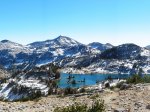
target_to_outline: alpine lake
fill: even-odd
[[[61,73],[61,76],[59,81],[58,82],[58,87],[62,88],[66,88],[70,87],[73,88],[77,88],[85,86],[89,86],[94,85],[99,82],[101,82],[107,80],[108,78],[115,79],[125,79],[131,76],[128,74],[73,74]]]

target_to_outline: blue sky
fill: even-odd
[[[30,43],[34,41],[39,41],[43,40],[52,39],[60,35],[63,35],[71,37],[78,41],[86,44],[95,41],[103,43],[111,43],[117,45],[124,43],[134,43],[143,46],[150,45],[150,0],[0,0],[0,40],[6,39],[20,43],[25,44]]]

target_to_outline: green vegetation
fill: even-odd
[[[0,79],[0,81],[1,85],[2,83],[6,83],[7,81],[7,79],[5,78],[4,78]]]
[[[82,87],[79,92],[82,93],[86,92],[86,89],[83,87]]]
[[[108,83],[106,83],[105,86],[105,88],[110,88],[110,84]]]
[[[118,83],[117,83],[116,87],[119,88],[121,88],[124,83],[125,82],[120,82]]]
[[[87,105],[85,104],[76,103],[72,105],[67,107],[61,107],[63,108],[58,107],[53,111],[55,112],[88,112],[86,111],[87,109]]]
[[[88,112],[105,112],[105,109],[104,100],[100,100],[98,101],[99,100],[93,102],[95,103],[92,104],[92,108],[91,106],[87,111]]]
[[[109,87],[110,90],[114,90],[115,88],[115,86],[113,86]]]
[[[68,87],[69,88],[65,88],[64,91],[64,95],[72,94],[76,94],[77,93],[77,89],[76,88],[72,88]]]
[[[99,94],[95,94],[89,97],[89,98],[94,100],[98,98],[99,96]]]
[[[56,93],[58,96],[59,97],[65,98],[63,97],[74,94],[84,93],[87,92],[85,88],[84,87],[80,89],[76,88],[74,88],[68,87],[63,89],[59,88],[57,89],[57,93]]]
[[[53,111],[56,112],[105,112],[105,108],[104,101],[102,100],[98,100],[94,101],[91,107],[88,107],[87,104],[76,103],[72,105],[67,107],[61,107],[63,108],[59,107],[58,107]]]
[[[130,77],[127,79],[127,83],[131,84],[130,83],[136,84],[141,83],[150,83],[150,76],[146,75],[142,77],[142,76],[135,74],[137,75],[134,75]]]

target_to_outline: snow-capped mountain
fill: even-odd
[[[104,51],[113,47],[114,46],[109,43],[103,44],[98,42],[94,42],[87,45],[90,46],[92,48],[99,49],[97,50]]]
[[[75,46],[82,45],[82,44],[76,41],[75,40],[65,36],[60,36],[56,38],[51,40],[42,41],[36,42],[35,42],[27,45],[31,48],[35,48],[38,49],[45,48],[46,49],[47,48],[48,50],[49,47],[52,48],[67,47]]]
[[[6,51],[6,50],[13,56],[14,56],[19,53],[22,52],[26,53],[30,53],[32,51],[27,47],[22,45],[14,42],[12,42],[8,40],[3,40],[1,41],[0,42],[0,51]]]
[[[21,62],[27,58],[28,57],[26,56],[32,54],[32,50],[25,46],[14,42],[12,42],[8,40],[2,40],[0,43],[0,64],[4,66],[5,68],[9,68],[15,63],[23,63]]]
[[[28,48],[34,49],[34,53],[37,54],[38,58],[36,62],[36,66],[37,64],[38,66],[44,64],[57,61],[57,60],[61,60],[68,57],[81,57],[87,55],[100,53],[100,51],[96,49],[93,49],[72,39],[68,37],[64,36],[60,36],[56,38],[57,39],[43,41],[39,42],[35,42],[28,45],[30,47]]]
[[[94,49],[90,47],[80,43],[68,37],[64,36],[60,36],[52,40],[48,40],[39,42],[35,42],[27,45],[25,46],[19,44],[6,40],[1,41],[0,46],[0,54],[1,52],[0,59],[0,64],[4,66],[6,68],[14,68],[14,66],[16,66],[21,69],[26,68],[24,69],[30,68],[34,66],[40,66],[49,63],[54,62],[58,60],[61,60],[68,57],[80,57],[94,55],[100,53],[100,51],[96,49]]]
[[[122,44],[124,45],[120,45],[107,50],[106,50],[100,54],[96,55],[92,57],[87,57],[75,59],[72,60],[74,61],[68,60],[70,61],[64,60],[60,63],[64,65],[65,65],[64,63],[65,61],[67,66],[65,66],[64,71],[69,72],[76,73],[111,73],[118,74],[122,73],[128,74],[133,73],[137,73],[139,69],[143,69],[143,72],[149,74],[150,72],[150,50],[141,47],[134,44]],[[73,68],[72,64],[76,65]],[[71,67],[70,69],[68,66],[68,65]],[[77,68],[82,68],[82,70]]]
[[[40,53],[51,52],[51,54],[54,56],[52,57],[57,56],[74,56],[80,54],[82,55],[84,53],[90,53],[88,52],[94,53],[98,52],[98,53],[101,51],[93,49],[89,47],[74,40],[68,37],[64,36],[60,36],[56,38],[57,39],[43,41],[39,42],[35,42],[27,45],[30,49],[34,49],[34,52],[38,53],[36,54]]]
[[[36,66],[39,66],[44,65],[49,63],[53,63],[59,66],[64,67],[85,68],[89,68],[86,70],[90,70],[94,71],[94,68],[106,68],[104,69],[108,72],[113,71],[117,71],[118,69],[114,70],[112,66],[116,66],[117,68],[125,63],[130,63],[130,67],[134,64],[133,62],[143,61],[144,62],[142,67],[146,67],[146,71],[150,70],[149,69],[148,64],[145,63],[150,60],[150,52],[148,49],[138,46],[134,44],[125,44],[113,47],[111,44],[103,44],[96,42],[92,43],[88,45],[85,45],[65,36],[60,36],[56,38],[55,39],[37,42],[32,43],[25,46],[6,40],[1,41],[0,44],[0,64],[4,66],[5,68],[10,69],[18,68],[19,69],[30,69]],[[129,68],[125,70],[126,71],[130,70],[129,69]],[[100,69],[98,70],[100,73]],[[122,60],[121,62],[119,61]]]

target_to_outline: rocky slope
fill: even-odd
[[[43,97],[39,100],[23,102],[0,102],[0,111],[11,111],[20,112],[24,111],[29,112],[42,112],[40,111],[49,112],[53,112],[54,108],[59,107],[57,106],[62,107],[74,104],[74,102],[86,103],[89,105],[91,105],[93,101],[94,96],[96,96],[95,99],[103,99],[105,102],[106,112],[149,112],[150,110],[150,93],[149,95],[150,89],[150,84],[137,84],[126,90],[116,90],[110,91],[112,90],[107,89],[102,92],[96,93],[91,94],[79,95],[77,97],[73,95],[74,96],[60,97],[54,96],[52,95],[47,97]]]
[[[55,83],[54,83],[56,79],[58,79],[60,76],[59,72],[57,71],[58,69],[59,68],[51,64],[50,65],[42,66],[39,68],[37,67],[29,71],[19,71],[13,74],[12,75],[12,76],[6,79],[1,79],[0,90],[0,98],[1,100],[10,101],[16,101],[20,100],[22,101],[27,100],[31,100],[35,98],[37,98],[41,96],[46,96],[49,94],[53,93],[53,89],[57,88],[56,87]]]

